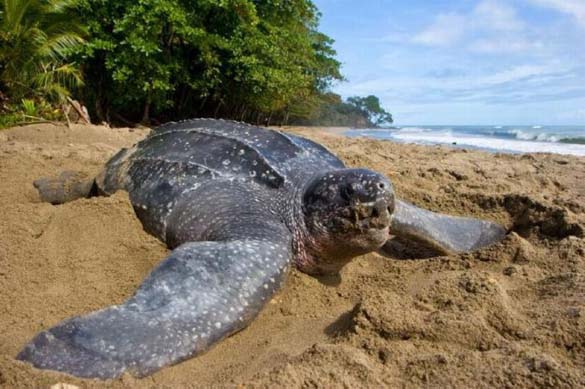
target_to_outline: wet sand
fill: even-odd
[[[131,145],[148,133],[146,129],[112,129],[95,126],[60,127],[46,124],[0,130],[0,290],[0,387],[46,387],[61,382],[86,388],[239,386],[268,387],[452,386],[465,387],[585,386],[585,158],[548,154],[512,155],[460,150],[441,146],[419,146],[344,137],[333,131],[314,128],[286,128],[320,142],[341,157],[349,166],[372,168],[390,177],[399,196],[420,206],[440,212],[484,218],[504,224],[511,232],[503,242],[477,252],[415,260],[410,258],[420,253],[415,245],[404,242],[393,259],[371,254],[358,258],[344,268],[340,276],[318,279],[293,271],[285,287],[248,328],[220,343],[206,354],[165,369],[143,380],[128,376],[111,381],[84,380],[53,372],[40,371],[13,358],[30,337],[66,318],[120,302],[129,297],[155,264],[168,253],[166,247],[143,231],[125,194],[75,201],[58,207],[40,202],[31,181],[69,169],[96,175],[103,163],[121,147]]]

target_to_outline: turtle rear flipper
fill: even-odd
[[[403,238],[414,240],[442,254],[457,253],[476,250],[502,240],[507,232],[502,226],[492,222],[473,218],[452,216],[433,212],[419,208],[402,200],[396,200],[396,206],[393,216],[391,227],[391,234]],[[379,249],[384,253],[390,251],[391,242]]]
[[[57,177],[52,178],[46,177],[40,178],[34,181],[33,185],[37,190],[42,201],[54,204],[60,204],[81,198],[86,198],[97,194],[97,190],[94,179],[89,179],[83,173],[72,171],[64,171]]]

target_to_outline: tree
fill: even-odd
[[[322,92],[333,80],[341,78],[331,39],[317,31],[319,13],[310,0],[267,1],[247,0],[215,0],[195,1],[173,0],[82,0],[79,14],[89,26],[91,37],[79,54],[87,76],[86,98],[94,102],[95,113],[100,119],[109,121],[110,115],[147,122],[153,115],[161,120],[195,116],[219,116],[259,122],[275,116],[284,116],[293,102]]]
[[[377,127],[385,123],[391,124],[393,121],[392,115],[383,109],[380,105],[379,98],[373,95],[370,95],[366,97],[358,97],[356,96],[347,98],[347,102],[364,113],[368,120],[373,126]]]
[[[61,103],[70,93],[71,89],[82,85],[81,72],[76,64],[68,60],[68,55],[83,43],[84,29],[72,12],[74,5],[73,0],[4,0],[0,6],[0,87],[14,102],[26,97],[38,97]]]
[[[384,110],[380,107],[378,98],[376,96],[360,97],[350,97],[345,101],[338,95],[334,93],[328,92],[315,95],[310,99],[297,102],[291,112],[290,122],[295,124],[304,125],[333,126],[345,126],[357,128],[373,127],[377,127],[383,124],[392,122],[392,115]]]

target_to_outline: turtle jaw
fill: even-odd
[[[377,250],[385,244],[389,237],[390,226],[387,224],[374,227],[374,223],[382,223],[372,218],[359,221],[358,227],[351,227],[344,231],[339,231],[333,234],[323,226],[315,226],[305,242],[302,252],[297,252],[295,260],[298,269],[308,274],[317,275],[336,274],[349,262],[354,258]],[[390,215],[387,220],[392,220]]]

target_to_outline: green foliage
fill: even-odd
[[[22,107],[25,115],[32,116],[36,115],[37,108],[35,103],[34,100],[26,99],[22,99]]]
[[[318,96],[312,100],[309,107],[307,107],[307,102],[298,104],[291,117],[289,122],[293,124],[328,126],[345,126],[357,128],[375,127],[379,127],[380,125],[392,123],[392,116],[381,107],[377,97],[371,95],[364,98],[360,97],[349,97],[345,103],[338,94],[331,93],[325,93]]]
[[[2,113],[0,116],[0,128],[3,128],[23,123],[33,122],[41,120],[63,120],[63,113],[60,109],[56,109],[53,105],[42,99],[22,99],[20,103],[7,104],[3,104],[2,109]]]
[[[5,116],[5,123],[28,117],[56,117],[49,103],[58,107],[74,90],[98,121],[148,122],[153,118],[159,122],[198,116],[226,117],[264,124],[289,122],[328,125],[373,126],[392,121],[391,115],[382,109],[376,96],[350,98],[344,103],[338,95],[328,92],[332,82],[342,80],[331,39],[318,30],[319,12],[311,0],[3,0],[0,11],[0,110]]]
[[[68,55],[82,44],[83,28],[71,12],[75,4],[72,0],[4,0],[0,5],[0,89],[8,95],[11,101],[19,101],[23,98],[38,97],[55,103],[62,102],[69,94],[71,89],[83,85],[80,69],[66,59]]]
[[[195,1],[173,0],[81,0],[80,15],[88,26],[91,37],[79,53],[79,58],[84,64],[88,86],[84,91],[90,107],[101,120],[108,120],[117,115],[133,120],[147,121],[153,114],[161,120],[195,116],[222,116],[254,121],[274,114],[283,116],[293,102],[323,92],[335,79],[341,79],[331,40],[316,30],[319,16],[314,4],[308,0],[263,0],[215,0]]]
[[[1,129],[13,126],[21,122],[22,122],[22,115],[18,113],[4,111],[0,117],[0,129]]]
[[[384,110],[380,105],[378,97],[371,95],[365,97],[358,97],[356,96],[347,98],[347,103],[353,106],[360,111],[364,113],[370,123],[375,127],[379,126],[384,123],[391,124],[393,121],[392,115]]]

